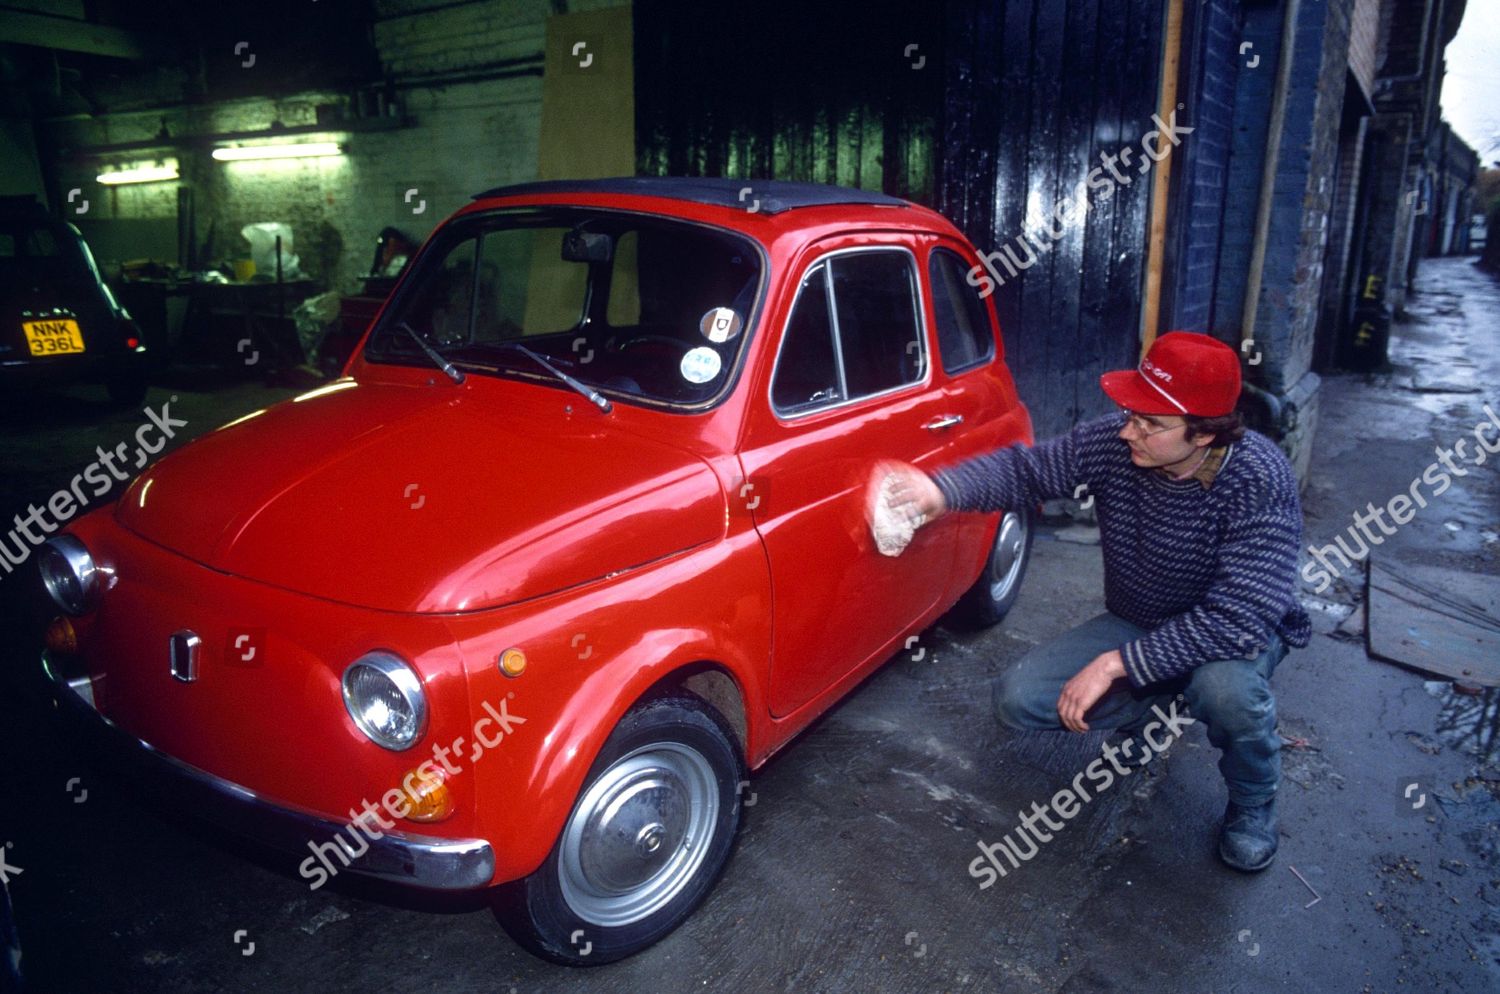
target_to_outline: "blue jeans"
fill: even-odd
[[[1268,681],[1287,649],[1274,633],[1268,646],[1256,659],[1223,659],[1203,663],[1188,675],[1138,690],[1124,680],[1119,680],[1084,716],[1091,730],[1122,728],[1135,733],[1153,718],[1153,705],[1165,710],[1178,694],[1184,697],[1189,715],[1204,723],[1210,743],[1221,751],[1219,766],[1232,801],[1249,807],[1273,799],[1281,774],[1280,742],[1276,729],[1275,701]],[[992,700],[1000,722],[1020,730],[1062,730],[1056,703],[1066,682],[1100,654],[1147,634],[1146,630],[1107,611],[1031,651],[997,679]]]

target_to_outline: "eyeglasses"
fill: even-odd
[[[1154,426],[1145,416],[1126,409],[1121,409],[1120,414],[1122,421],[1122,425],[1131,427],[1142,436],[1146,437],[1183,427],[1187,422],[1161,427]]]

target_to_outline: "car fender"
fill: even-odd
[[[474,825],[479,835],[490,840],[496,851],[496,884],[525,876],[540,866],[550,852],[604,743],[626,712],[660,685],[713,667],[725,673],[738,689],[748,726],[745,743],[736,743],[748,758],[764,749],[756,716],[766,714],[764,679],[770,650],[770,592],[763,557],[752,531],[628,573],[584,591],[575,590],[526,605],[451,619],[450,623],[469,674],[470,711],[476,726],[488,717],[492,731],[497,710],[512,717],[511,739],[494,750],[501,761],[474,763]],[[497,661],[507,651],[520,651],[526,658],[525,672],[517,678],[503,675]],[[725,724],[733,729],[739,723],[731,714]]]

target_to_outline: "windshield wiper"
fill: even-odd
[[[546,369],[568,386],[582,395],[606,414],[612,412],[612,405],[610,401],[591,388],[557,368],[540,355],[525,346],[513,341],[499,343],[499,347],[516,350],[527,356]]]
[[[465,379],[465,374],[454,366],[426,342],[423,336],[404,321],[400,321],[398,327],[405,330],[417,343],[422,350],[440,370],[457,384],[462,384]]]

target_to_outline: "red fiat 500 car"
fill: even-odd
[[[46,668],[59,703],[197,796],[193,809],[302,857],[298,871],[315,889],[348,872],[435,890],[493,888],[498,917],[525,947],[560,962],[594,964],[626,956],[667,935],[706,894],[726,861],[740,817],[743,778],[955,604],[978,624],[998,622],[1015,598],[1030,547],[1029,513],[944,516],[894,558],[877,553],[867,522],[867,481],[881,458],[931,467],[1031,436],[1030,421],[1004,364],[993,308],[970,283],[976,252],[940,214],[885,195],[814,185],[707,180],[626,179],[541,183],[490,190],[444,223],[423,248],[338,380],[219,428],[148,468],[114,504],[81,518],[38,557],[59,615],[47,633]]]

